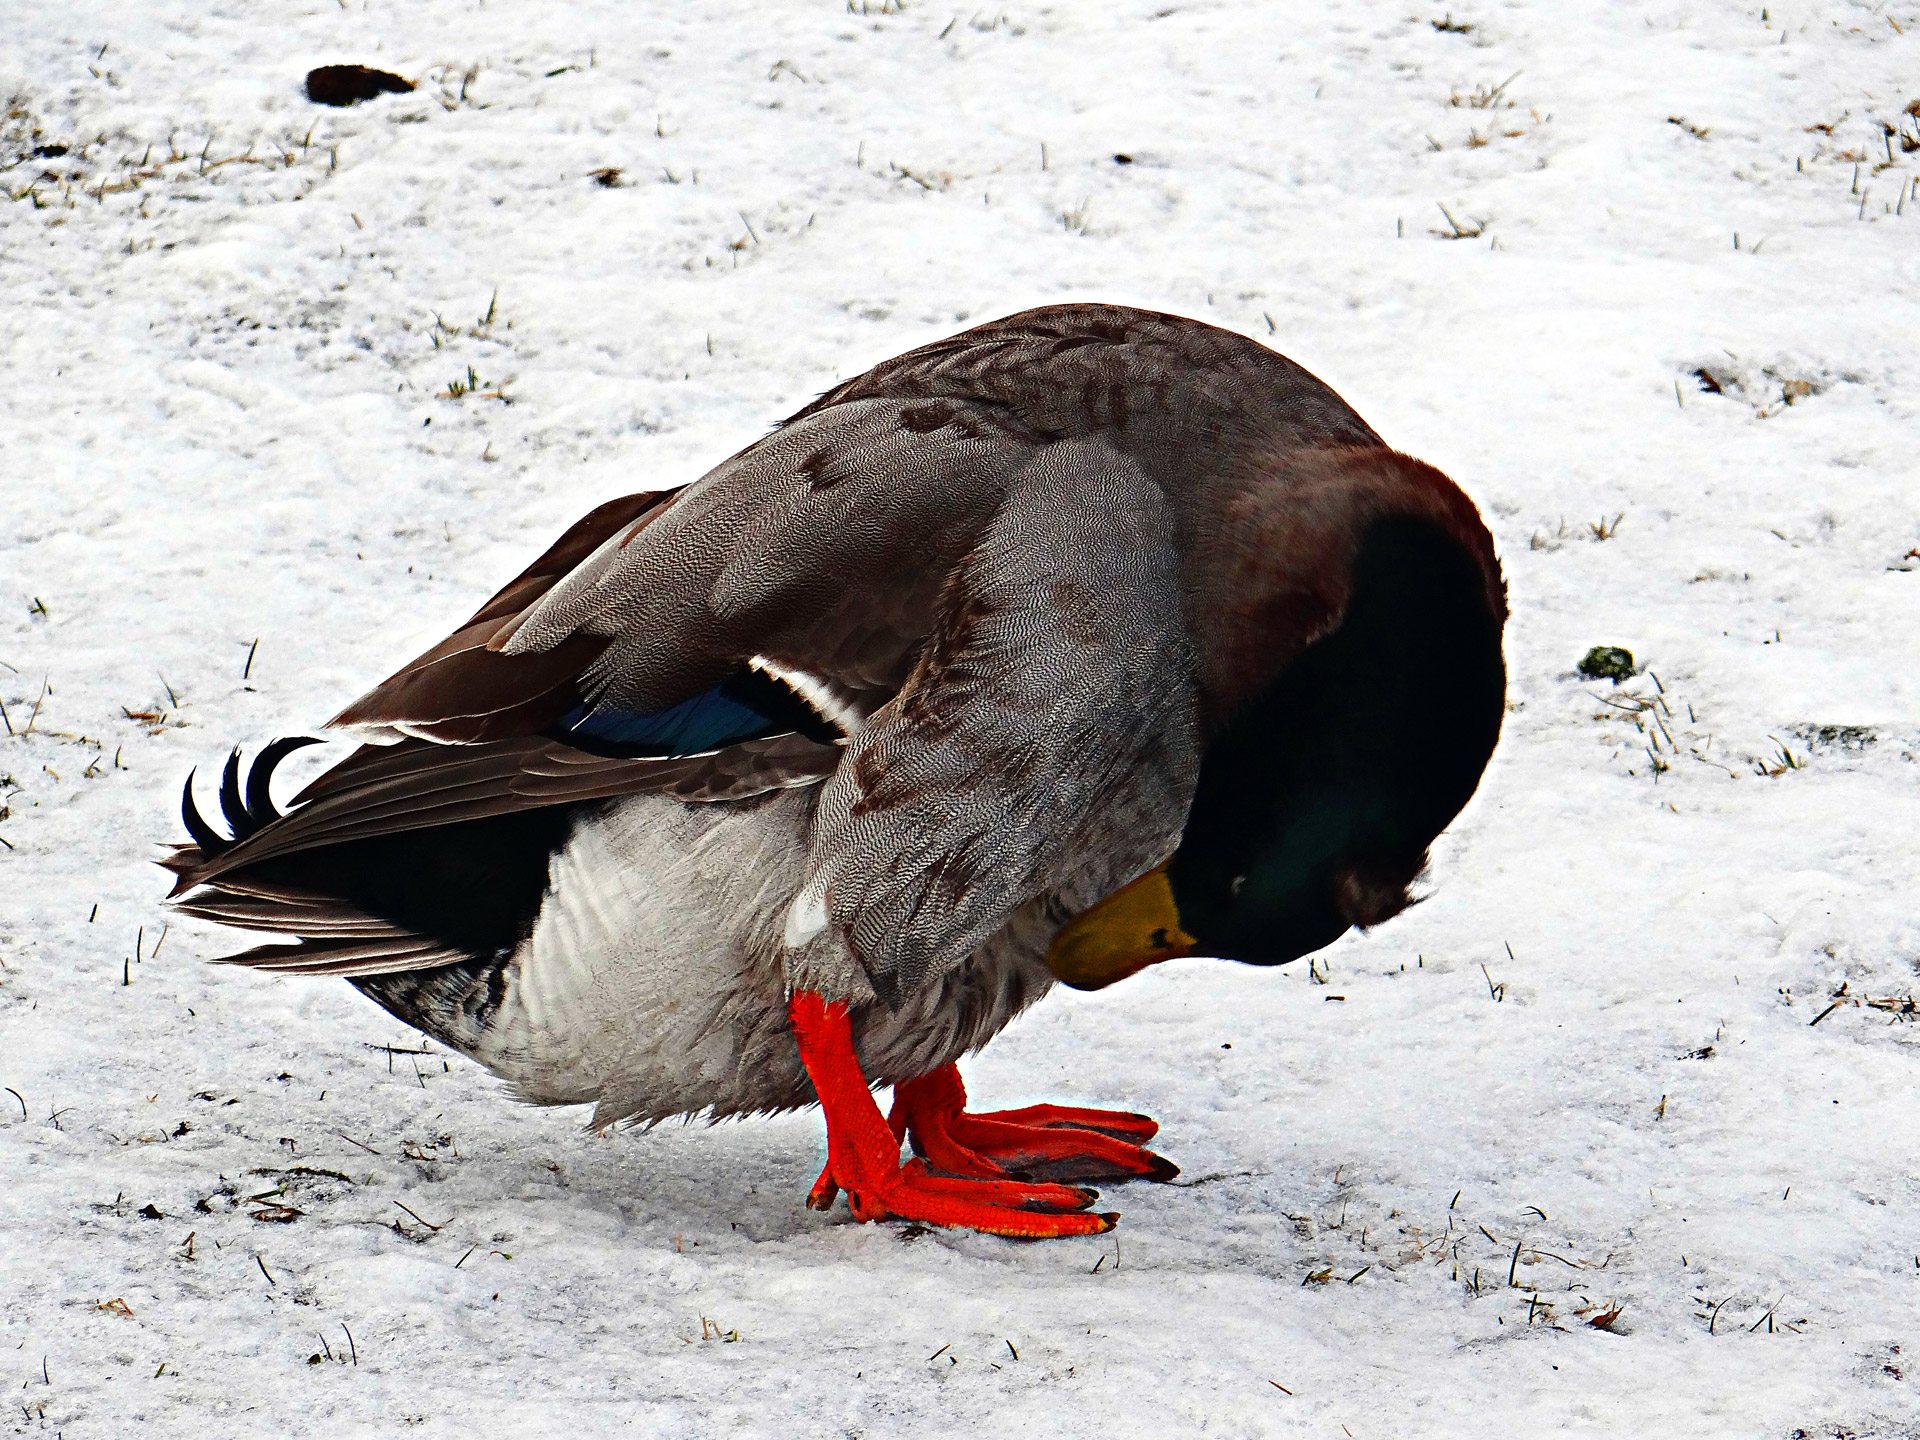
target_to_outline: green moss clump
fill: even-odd
[[[1577,668],[1580,674],[1590,679],[1608,679],[1616,684],[1636,673],[1634,657],[1628,649],[1615,646],[1593,646],[1579,662]]]

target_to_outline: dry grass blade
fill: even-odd
[[[1430,227],[1429,233],[1444,239],[1467,239],[1476,238],[1485,233],[1486,222],[1469,216],[1465,225],[1455,218],[1444,204],[1437,203],[1450,227],[1448,231]]]

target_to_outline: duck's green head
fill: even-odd
[[[1425,866],[1429,845],[1470,799],[1496,743],[1504,710],[1503,608],[1494,608],[1483,563],[1441,527],[1419,521],[1389,521],[1371,527],[1354,551],[1344,611],[1337,626],[1309,644],[1208,743],[1179,848],[1169,860],[1093,906],[1061,931],[1047,959],[1056,976],[1077,988],[1097,989],[1150,964],[1183,955],[1209,955],[1262,965],[1280,965],[1330,945],[1350,928],[1377,925],[1413,903],[1409,887]]]

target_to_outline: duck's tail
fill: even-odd
[[[265,745],[244,773],[238,749],[227,760],[219,792],[220,812],[232,834],[223,836],[198,808],[190,775],[182,795],[182,820],[194,843],[179,845],[160,863],[178,877],[169,904],[182,913],[244,929],[296,937],[294,943],[268,944],[219,961],[281,972],[366,977],[492,959],[512,950],[527,933],[546,886],[547,857],[569,828],[568,805],[394,833],[336,837],[329,843],[288,851],[275,842],[302,806],[284,814],[271,801],[273,771],[287,755],[317,740],[290,736]]]

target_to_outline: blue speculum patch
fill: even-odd
[[[827,740],[839,733],[787,685],[757,670],[743,669],[717,686],[657,712],[637,713],[579,703],[561,717],[546,733],[579,748],[598,754],[637,757],[672,757],[699,754],[752,739],[796,732]]]

